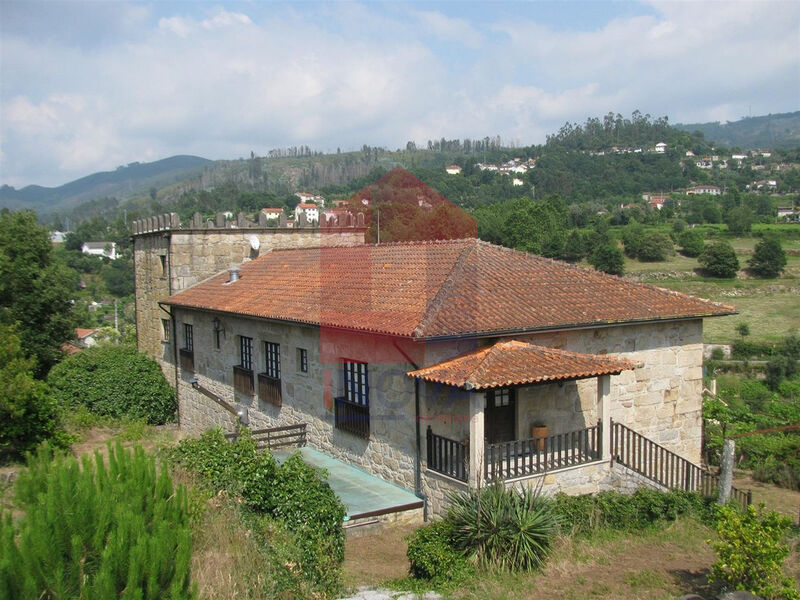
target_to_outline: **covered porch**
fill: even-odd
[[[518,479],[611,458],[611,394],[610,377],[635,367],[631,361],[600,355],[575,353],[513,340],[502,342],[408,373],[412,377],[458,390],[463,404],[468,406],[468,427],[462,430],[433,423],[426,428],[427,469],[476,487],[480,484]],[[559,418],[559,412],[552,408],[553,396],[556,404],[571,402],[581,407],[569,419]],[[576,382],[581,381],[584,397],[589,379],[595,379],[590,407],[580,406]],[[518,421],[533,416],[531,427]],[[551,407],[548,413],[541,408],[546,404]]]

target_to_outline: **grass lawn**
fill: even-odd
[[[769,280],[750,277],[745,271],[741,271],[736,279],[728,280],[703,277],[695,270],[700,267],[696,259],[677,254],[662,262],[645,263],[625,258],[625,272],[630,278],[687,293],[733,306],[739,311],[738,315],[708,319],[704,322],[704,342],[709,343],[730,343],[739,338],[734,328],[740,323],[745,321],[750,327],[752,341],[773,343],[781,341],[789,331],[800,328],[800,256],[787,256],[787,267],[781,278]],[[734,238],[729,240],[737,251],[742,267],[746,267],[746,261],[756,242],[757,238]],[[790,239],[783,242],[784,250],[800,250],[800,239]]]

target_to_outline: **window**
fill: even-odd
[[[282,406],[280,354],[280,346],[278,343],[264,342],[265,368],[265,372],[258,375],[258,393],[261,401],[270,403],[276,406]]]
[[[307,350],[303,348],[297,348],[297,362],[299,371],[303,373],[307,373],[308,369]]]
[[[240,336],[240,366],[245,369],[252,370],[252,338],[244,336]]]
[[[239,340],[240,365],[233,367],[234,377],[234,389],[240,393],[252,396],[254,393],[254,382],[252,356],[252,338],[240,335]]]
[[[368,376],[367,363],[346,361],[342,364],[344,368],[344,396],[335,399],[335,424],[336,428],[343,430],[362,438],[369,439],[370,433],[370,417]]]
[[[159,255],[160,262],[161,268],[161,276],[166,278],[167,274],[167,270],[166,255]]]
[[[171,324],[169,319],[161,319],[163,334],[162,338],[164,342],[170,342]]]
[[[194,372],[193,345],[193,326],[187,323],[183,323],[183,346],[179,351],[179,358],[181,367],[185,370]]]
[[[276,343],[264,342],[265,352],[265,375],[274,379],[280,379],[281,375],[280,360],[280,345]]]
[[[345,400],[367,407],[369,404],[369,392],[367,370],[367,363],[359,362],[344,362]]]

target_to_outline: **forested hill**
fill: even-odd
[[[205,166],[214,162],[198,156],[180,155],[148,163],[135,162],[112,171],[99,172],[53,188],[31,185],[19,190],[6,185],[0,187],[0,207],[7,207],[12,209],[27,208],[43,213],[58,211],[65,211],[82,203],[104,197],[126,198],[141,193],[146,193],[150,187],[160,188],[188,178],[201,172]]]
[[[675,124],[676,128],[690,133],[697,131],[702,132],[705,138],[718,144],[731,148],[737,147],[743,150],[785,148],[800,146],[800,110],[796,112],[744,118],[738,121],[723,123],[718,122],[687,124]]]

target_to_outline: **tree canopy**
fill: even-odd
[[[787,262],[786,254],[777,238],[767,237],[759,241],[755,246],[753,255],[748,262],[749,269],[762,278],[774,278],[779,276],[786,266]]]

